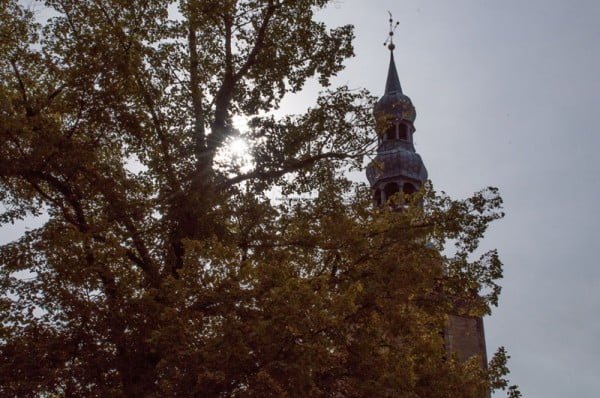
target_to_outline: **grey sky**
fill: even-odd
[[[343,0],[321,16],[331,26],[350,22],[356,26],[356,58],[350,61],[338,81],[354,87],[366,87],[379,96],[383,91],[389,56],[382,44],[386,37],[387,9],[401,22],[396,35],[396,60],[404,92],[412,98],[417,110],[415,142],[436,187],[460,199],[488,185],[499,186],[505,200],[506,218],[493,226],[483,244],[484,249],[498,248],[506,265],[500,306],[486,322],[488,353],[501,345],[506,346],[511,356],[512,379],[528,398],[578,397],[593,398],[600,396],[600,319],[596,316],[600,305],[600,272],[598,264],[600,177],[598,120],[600,111],[600,1],[577,1],[406,0]],[[309,103],[308,99],[299,98],[294,101]]]
[[[349,23],[356,25],[355,57],[335,82],[369,89],[378,96],[383,92],[389,54],[382,45],[387,33],[387,9],[401,22],[396,34],[396,60],[404,92],[412,98],[417,110],[415,145],[425,162],[435,186],[460,199],[488,185],[499,186],[505,200],[506,218],[492,226],[482,248],[499,248],[506,267],[500,306],[486,322],[488,353],[503,344],[511,354],[511,378],[528,398],[578,397],[593,398],[600,396],[598,376],[600,372],[600,318],[596,317],[600,303],[600,271],[596,246],[600,240],[598,204],[600,195],[598,150],[600,143],[596,118],[600,117],[600,1],[496,0],[339,0],[319,17],[332,26]],[[309,106],[316,90],[311,85],[305,94],[284,101],[282,112]],[[0,243],[13,239],[25,228],[24,224],[0,231]]]

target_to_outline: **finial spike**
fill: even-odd
[[[388,36],[384,43],[390,51],[390,62],[386,84],[385,95],[391,94],[398,93],[402,94],[402,90],[399,79],[394,60],[394,56],[393,52],[395,48],[395,45],[393,39],[396,28],[399,26],[399,22],[394,20],[392,15],[390,11],[388,11],[389,17],[389,29]]]
[[[388,10],[389,18],[389,33],[387,38],[384,43],[384,46],[387,46],[390,51],[392,51],[395,49],[395,45],[393,41],[393,39],[394,33],[399,24],[399,20],[394,24],[392,13]]]

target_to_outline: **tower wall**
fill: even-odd
[[[485,343],[483,319],[480,317],[449,315],[448,322],[445,332],[445,336],[446,346],[449,351],[456,353],[457,357],[460,361],[465,361],[474,356],[478,357],[481,366],[485,368],[487,364],[486,344]]]

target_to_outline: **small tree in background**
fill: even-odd
[[[269,115],[287,94],[298,92],[310,77],[325,87],[352,54],[352,26],[330,29],[312,18],[328,0],[181,1],[176,19],[173,3],[149,0],[48,0],[51,18],[40,25],[33,14],[11,0],[0,0],[0,198],[3,206],[2,225],[45,213],[49,221],[15,241],[0,247],[0,392],[6,396],[153,396],[252,397],[311,396],[478,397],[490,387],[505,388],[506,355],[502,349],[486,372],[473,362],[460,363],[445,352],[440,334],[453,299],[462,297],[474,314],[486,314],[497,301],[502,266],[494,251],[473,262],[468,259],[491,221],[500,217],[501,199],[492,187],[464,201],[454,201],[428,187],[402,212],[372,208],[369,189],[346,178],[348,169],[361,169],[363,157],[373,149],[372,97],[343,87],[323,92],[306,113],[278,118]],[[218,155],[239,133],[231,123],[235,116],[250,117],[249,130],[243,133],[253,160],[248,166]],[[457,255],[447,259],[439,254],[447,240],[457,241]],[[282,192],[284,198],[272,199],[273,191]]]

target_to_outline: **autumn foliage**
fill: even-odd
[[[506,387],[505,353],[501,350],[487,371],[472,362],[460,363],[444,350],[443,325],[457,298],[474,315],[486,314],[497,301],[501,264],[495,251],[470,259],[489,223],[501,216],[501,200],[496,190],[490,187],[461,202],[436,193],[431,186],[410,198],[395,198],[400,205],[373,208],[368,186],[348,180],[347,170],[359,170],[376,142],[370,95],[343,87],[326,89],[304,114],[274,118],[273,113],[284,96],[301,90],[306,80],[314,78],[325,87],[352,54],[352,26],[332,28],[314,20],[314,12],[326,5],[325,0],[230,0],[165,2],[149,0],[48,0],[36,13],[11,0],[0,0],[0,223],[9,229],[12,222],[39,217],[48,221],[0,248],[0,395],[26,397],[321,397],[478,397],[490,387]],[[231,140],[241,136],[249,143],[250,165],[219,155]],[[248,131],[239,132],[232,124],[237,115],[249,118]],[[453,255],[440,254],[448,241],[456,244]]]

